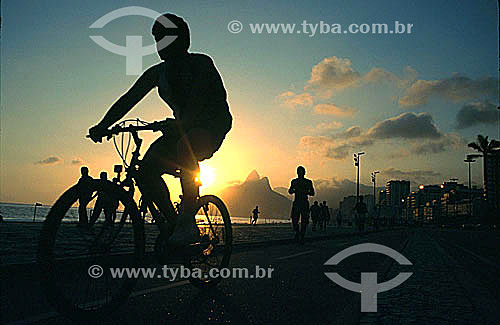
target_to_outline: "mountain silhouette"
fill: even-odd
[[[254,208],[258,205],[261,212],[261,217],[265,218],[267,217],[288,219],[292,202],[289,199],[273,190],[270,185],[268,177],[260,177],[256,170],[253,170],[243,183],[228,187],[221,191],[220,195],[227,205],[232,216],[249,216]]]

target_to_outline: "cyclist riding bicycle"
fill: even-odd
[[[199,171],[198,162],[212,157],[221,145],[232,125],[232,119],[227,101],[227,95],[221,77],[211,59],[208,55],[188,52],[190,44],[190,34],[188,25],[183,19],[175,15],[167,13],[157,18],[152,27],[152,33],[157,43],[168,35],[178,36],[168,47],[157,49],[162,62],[147,69],[138,79],[132,87],[113,104],[100,122],[89,130],[89,135],[94,142],[101,142],[104,135],[111,126],[123,117],[156,86],[159,95],[173,111],[175,119],[166,121],[165,134],[153,142],[143,157],[137,176],[137,183],[142,193],[152,199],[163,215],[169,218],[169,225],[175,225],[175,230],[169,229],[173,234],[168,238],[171,245],[186,245],[200,241],[200,234],[196,226],[194,206],[198,195],[198,187],[195,179]],[[179,169],[183,196],[183,213],[178,220],[171,220],[176,216],[167,187],[161,176],[165,174],[175,174]],[[175,24],[178,28],[166,28],[160,21],[166,18]]]

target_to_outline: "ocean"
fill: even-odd
[[[35,215],[35,208],[34,204],[6,203],[0,203],[0,215],[2,215],[4,221],[23,222],[43,222],[47,214],[49,213],[51,206],[47,205],[37,206]],[[78,207],[72,207],[68,213],[67,217],[63,219],[63,222],[78,222]],[[289,220],[272,218],[260,217],[259,220],[259,224],[265,223],[266,224],[287,223],[291,222]],[[243,217],[231,216],[231,220],[233,224],[249,224],[250,221],[249,217]],[[90,209],[88,209],[88,213],[90,216]]]

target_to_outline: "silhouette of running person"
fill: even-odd
[[[258,206],[257,206],[253,209],[252,213],[253,215],[253,219],[251,223],[255,225],[257,224],[257,221],[259,216],[258,216],[260,212],[258,208]]]
[[[114,216],[116,216],[116,209],[118,206],[118,202],[104,192],[98,191],[97,197],[93,212],[92,213],[89,224],[91,226],[95,224],[100,215],[102,211],[104,211],[105,219],[105,225],[113,225],[114,221]],[[104,171],[100,173],[100,180],[107,181],[107,172]]]
[[[313,224],[312,229],[314,231],[316,231],[316,228],[318,223],[319,217],[320,219],[321,208],[318,204],[318,201],[314,201],[314,202],[310,209],[310,213]]]
[[[165,134],[159,138],[150,146],[143,159],[138,173],[137,182],[141,192],[153,200],[163,214],[169,218],[169,225],[175,224],[175,231],[169,239],[170,244],[183,245],[199,241],[200,236],[194,217],[194,205],[199,194],[195,179],[199,169],[198,162],[210,158],[220,147],[232,125],[232,119],[227,101],[227,97],[223,82],[211,58],[207,55],[187,52],[190,46],[190,32],[187,23],[180,17],[169,13],[162,15],[175,24],[177,28],[166,28],[156,19],[151,31],[157,43],[165,36],[172,35],[178,36],[170,45],[157,51],[162,62],[151,67],[144,72],[130,89],[115,102],[100,122],[89,130],[90,137],[96,142],[102,142],[103,132],[120,119],[154,88],[158,88],[158,94],[172,110],[175,120],[169,121],[165,129]],[[175,173],[179,168],[181,172],[181,184],[183,195],[183,215],[176,221],[174,207],[170,199],[170,195],[161,175]],[[170,227],[169,232],[174,232]]]
[[[77,184],[79,187],[79,206],[78,210],[79,216],[79,221],[78,226],[88,226],[87,204],[92,200],[92,191],[90,186],[90,182],[94,179],[89,176],[89,170],[87,166],[82,166],[80,170],[81,176]]]
[[[295,239],[303,245],[306,231],[309,220],[309,205],[308,196],[314,196],[315,194],[312,181],[305,178],[305,169],[302,165],[296,168],[298,177],[292,180],[289,190],[289,194],[296,194],[292,206],[291,217],[295,234]],[[300,231],[299,228],[299,217],[300,219]]]

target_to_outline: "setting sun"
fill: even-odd
[[[200,168],[200,174],[199,179],[201,182],[202,186],[210,186],[215,182],[216,176],[215,168],[205,165],[201,165]]]

